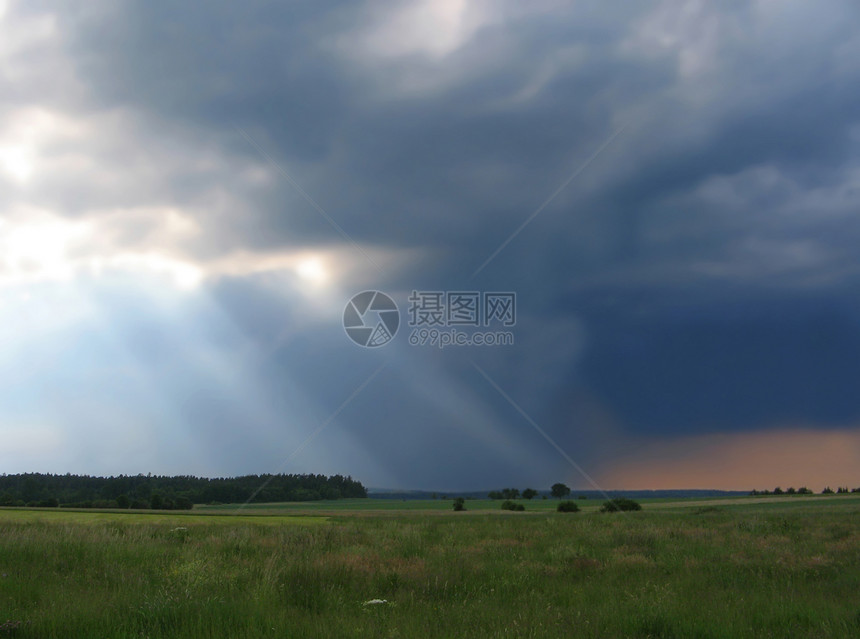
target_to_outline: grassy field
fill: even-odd
[[[258,513],[281,514],[319,514],[330,515],[364,513],[376,514],[413,512],[436,513],[446,513],[452,509],[452,499],[437,499],[408,500],[377,498],[369,498],[266,504],[268,503],[242,505],[228,504],[209,506],[196,506],[194,512],[198,514],[251,514]],[[638,500],[647,511],[676,508],[687,508],[709,505],[724,507],[771,507],[777,505],[794,506],[813,503],[818,505],[827,503],[840,505],[851,504],[860,508],[860,494],[826,496],[820,495],[771,496],[751,497],[715,497],[688,499],[666,498],[651,498]],[[555,511],[559,501],[555,499],[539,499],[527,500],[519,499],[515,502],[525,505],[527,513],[550,513]],[[502,501],[485,499],[470,499],[465,502],[468,512],[498,512]],[[599,510],[604,500],[595,499],[573,500],[583,512]]]
[[[339,503],[329,517],[285,515],[287,511],[321,513],[325,509],[307,505],[245,509],[236,517],[234,507],[182,514],[0,510],[0,636],[46,638],[239,637],[858,637],[860,629],[860,500],[853,496],[826,498],[707,500],[646,503],[640,513],[600,514],[597,501],[576,515],[545,512],[505,513],[483,510],[484,502],[467,502],[469,513],[450,512],[450,502],[408,502],[399,509],[375,503]],[[364,604],[375,598],[388,603]]]

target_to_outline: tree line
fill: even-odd
[[[814,491],[804,486],[799,488],[790,487],[784,490],[780,487],[777,487],[771,491],[767,489],[763,490],[753,489],[750,494],[754,496],[759,495],[791,495],[798,494],[811,495]],[[847,487],[838,487],[835,491],[827,485],[820,493],[825,495],[832,494],[841,494],[856,493],[860,492],[860,487],[851,489]]]
[[[520,490],[515,488],[504,488],[504,489],[489,492],[488,498],[492,500],[513,500],[523,498],[530,501],[540,493],[532,488],[526,488],[520,492]],[[551,485],[550,494],[553,498],[561,499],[570,495],[571,489],[563,483],[558,483]],[[580,498],[585,499],[582,495]]]
[[[0,506],[46,506],[143,508],[166,509],[189,509],[194,504],[260,502],[331,500],[343,498],[367,498],[367,491],[363,485],[350,477],[307,474],[250,475],[228,478],[204,478],[192,476],[124,475],[106,477],[29,473],[23,474],[0,474]]]

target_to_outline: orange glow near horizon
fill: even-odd
[[[835,489],[839,486],[860,487],[860,428],[849,429],[816,430],[801,428],[786,428],[753,433],[719,434],[687,437],[642,446],[635,454],[617,458],[600,474],[599,483],[606,489],[660,489],[703,488],[733,490],[767,489],[805,486],[819,493],[826,485]]]

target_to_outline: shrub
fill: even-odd
[[[823,489],[822,494],[834,494],[834,491],[828,486]]]
[[[557,507],[557,512],[578,512],[579,508],[575,502],[570,500],[566,500],[559,503]]]
[[[465,505],[465,501],[463,497],[457,497],[453,503],[453,511],[466,511]]]
[[[601,512],[633,511],[641,510],[641,505],[637,502],[631,499],[625,498],[616,498],[607,501],[602,505]]]
[[[525,509],[523,505],[514,502],[509,500],[507,500],[502,503],[501,508],[505,510],[518,511],[524,511]]]

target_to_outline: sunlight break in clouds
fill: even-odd
[[[806,486],[818,492],[826,486],[854,486],[860,462],[860,429],[822,429],[785,428],[759,432],[694,436],[651,443],[639,448],[634,456],[613,459],[600,479],[608,488],[623,489],[642,487],[656,489],[685,487],[690,488],[715,488],[732,490],[768,489]]]

